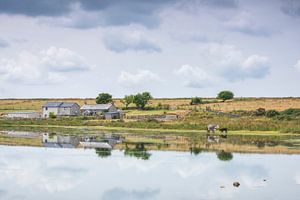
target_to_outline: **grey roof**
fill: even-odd
[[[77,103],[71,102],[62,102],[64,103],[59,106],[62,107],[72,107],[74,105],[79,105]]]
[[[76,104],[78,105],[77,103],[71,102],[47,102],[47,103],[42,106],[45,107],[62,107],[66,108],[67,107],[71,107]]]
[[[48,102],[44,104],[43,107],[60,107],[61,104],[62,106],[63,102]]]
[[[111,104],[99,104],[87,105],[88,104],[84,105],[80,108],[83,110],[107,110],[113,105]]]

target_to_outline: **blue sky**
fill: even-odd
[[[0,0],[0,98],[61,97],[94,97],[100,92],[109,92],[115,97],[121,97],[128,94],[149,90],[155,97],[169,97],[214,96],[221,90],[231,90],[238,96],[300,96],[300,1],[292,0],[176,0],[153,1],[139,0],[88,0],[52,0],[26,0],[21,3],[17,0]]]

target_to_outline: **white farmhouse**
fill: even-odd
[[[44,118],[48,118],[50,114],[51,113],[52,113],[57,116],[76,116],[80,115],[80,107],[77,103],[69,102],[47,102],[42,108],[43,112],[43,116]]]

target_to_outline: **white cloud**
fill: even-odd
[[[179,69],[175,70],[175,74],[181,77],[183,81],[185,86],[193,88],[201,88],[213,86],[217,84],[222,81],[227,81],[231,82],[244,80],[249,78],[256,79],[264,78],[269,73],[270,69],[268,59],[267,57],[254,54],[249,56],[244,56],[242,52],[232,45],[225,45],[221,44],[211,43],[204,46],[200,52],[202,57],[203,62],[201,65],[204,67],[199,67],[187,65],[182,65]]]
[[[218,76],[227,80],[232,81],[237,81],[244,80],[250,78],[258,79],[263,78],[269,74],[270,68],[268,58],[264,56],[254,54],[249,56],[244,56],[242,52],[232,45],[214,44],[210,44],[203,48],[202,52],[207,60],[209,66],[211,71]]]
[[[71,50],[62,48],[51,47],[48,49],[35,54],[30,52],[25,51],[20,53],[15,59],[8,59],[4,58],[0,59],[0,79],[11,81],[19,81],[26,84],[36,84],[55,83],[64,80],[63,74],[70,72],[88,70],[90,66],[80,56]]]
[[[103,41],[106,48],[110,50],[118,53],[128,51],[142,51],[151,53],[152,52],[161,52],[161,48],[158,46],[156,41],[152,40],[142,32],[140,31],[126,31],[118,29],[119,30],[110,31],[104,36]]]
[[[300,173],[297,173],[294,179],[295,179],[297,185],[298,183],[300,186]]]
[[[133,87],[143,85],[150,83],[156,82],[160,82],[162,81],[160,77],[156,74],[147,70],[141,70],[136,73],[136,74],[125,71],[121,71],[121,73],[118,79],[118,82],[122,85],[126,87]]]
[[[300,58],[294,66],[299,72],[300,70]]]
[[[213,85],[216,81],[217,81],[215,77],[213,77],[206,72],[206,71],[199,67],[196,67],[188,65],[184,65],[175,71],[175,74],[179,76],[183,79],[184,83],[185,86],[195,88],[201,88]]]
[[[42,56],[42,65],[46,66],[48,68],[52,71],[64,72],[73,71],[80,71],[87,70],[90,68],[89,67],[85,60],[80,56],[76,53],[68,49],[62,48],[50,47],[50,48],[46,50],[41,52]]]
[[[261,36],[269,36],[271,33],[272,32],[266,29],[267,28],[258,25],[259,22],[253,18],[253,17],[250,13],[246,12],[241,12],[233,18],[232,19],[225,22],[224,21],[224,26],[228,29],[234,31],[250,35]]]

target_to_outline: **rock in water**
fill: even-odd
[[[238,182],[234,182],[233,185],[235,187],[239,187],[240,185],[240,183]]]

